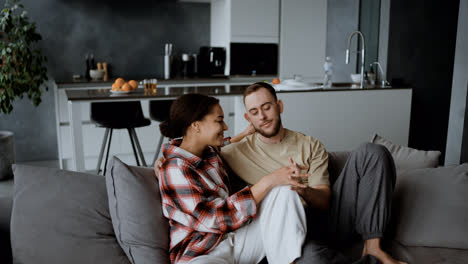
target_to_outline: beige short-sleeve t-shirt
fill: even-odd
[[[284,166],[290,166],[288,157],[291,157],[299,166],[309,166],[307,173],[309,174],[308,181],[309,186],[313,186],[322,184],[329,185],[328,162],[328,155],[321,142],[314,138],[291,130],[285,129],[285,135],[280,143],[272,144],[265,143],[260,140],[257,133],[245,137],[242,141],[224,146],[221,150],[221,155],[235,173],[250,185],[257,183],[263,177]]]

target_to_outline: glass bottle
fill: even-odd
[[[324,76],[323,87],[326,88],[331,88],[332,84],[333,65],[332,61],[331,63],[331,58],[327,56],[325,60],[325,62],[323,66],[324,68]]]

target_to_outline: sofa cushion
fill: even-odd
[[[350,153],[350,152],[346,151],[343,151],[339,152],[329,152],[328,155],[328,167],[330,184],[333,185],[336,180],[340,174],[345,165]]]
[[[419,150],[395,144],[388,140],[382,137],[377,134],[374,134],[370,142],[382,145],[386,147],[390,152],[395,162],[396,169],[398,175],[405,171],[413,169],[426,168],[436,168],[439,164],[439,158],[442,152],[438,151],[427,151]]]
[[[109,205],[112,221],[117,238],[121,246],[124,250],[132,263],[140,264],[169,263],[169,257],[168,253],[169,243],[169,229],[168,220],[162,215],[161,200],[158,183],[152,168],[134,167],[130,167],[114,156],[113,162],[106,179],[109,201]]]
[[[386,251],[392,256],[396,259],[409,263],[413,263],[436,264],[465,264],[468,257],[468,250],[460,249],[445,248],[425,247],[417,247],[405,246],[395,241],[385,241],[383,246]]]
[[[129,263],[128,259],[116,240],[110,218],[104,177],[100,176],[49,168],[19,165],[13,167],[15,177],[11,223],[11,236],[12,250],[14,263],[66,263],[70,264],[95,263]]]
[[[418,246],[441,247],[464,249],[468,249],[468,202],[468,163],[457,166],[420,169],[409,171],[400,175],[397,180],[394,194],[393,205],[393,220],[395,227],[395,239],[404,245],[409,246]]]

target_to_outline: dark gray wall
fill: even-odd
[[[140,0],[127,1],[119,0],[78,0],[74,1],[62,0],[24,0],[23,2],[31,20],[37,23],[37,29],[44,39],[39,45],[48,59],[49,78],[61,81],[70,80],[73,74],[83,74],[85,68],[84,57],[86,53],[94,53],[96,61],[105,61],[110,63],[111,75],[135,78],[158,77],[163,75],[162,60],[165,42],[173,43],[176,55],[183,52],[196,53],[201,45],[209,45],[210,27],[210,4],[198,3],[182,3],[175,1],[166,1],[156,0],[152,1]],[[15,102],[12,114],[8,116],[0,115],[0,129],[15,132],[16,156],[18,161],[51,160],[58,158],[56,136],[53,92],[49,89],[43,96],[43,103],[37,108],[32,107],[31,101],[26,100]],[[0,0],[2,8],[6,0]]]
[[[467,109],[468,95],[467,91],[468,87],[468,0],[461,0],[460,5],[458,19],[457,39],[453,77],[451,102],[450,109],[450,116],[448,132],[445,163],[448,164],[458,164],[461,162],[468,162],[468,113]]]
[[[345,62],[345,52],[347,45],[347,41],[349,34],[358,29],[359,17],[359,1],[351,0],[328,0],[327,7],[327,33],[326,56],[330,56],[334,65],[333,82],[351,82],[350,74],[356,72],[356,55],[354,52],[350,57],[350,64],[346,65]],[[350,50],[355,51],[357,43],[357,38],[354,39]]]
[[[444,161],[445,150],[447,139],[447,133],[452,82],[459,5],[459,1],[446,1],[442,4],[438,1],[412,0],[391,0],[388,54],[388,75],[393,85],[404,83],[413,88],[413,95],[410,127],[409,146],[420,149],[440,150],[443,154],[440,161]]]
[[[378,61],[379,47],[379,43],[380,9],[380,0],[360,0],[359,25],[359,29],[365,37],[365,46],[366,50],[365,59],[365,71],[370,72],[370,64]],[[358,62],[358,68],[362,64],[360,59]]]

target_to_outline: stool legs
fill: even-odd
[[[109,141],[108,141],[106,157],[105,159],[104,170],[103,174],[105,177],[106,172],[107,164],[110,150],[112,137],[113,131],[112,127],[110,130],[110,132]]]
[[[134,140],[136,146],[141,160],[144,167],[148,167],[147,166],[141,147],[141,146],[138,139],[136,132],[134,128],[129,128],[130,137],[131,137],[132,142],[132,146],[134,149],[135,157],[136,155],[135,149],[133,146],[133,141]],[[132,141],[132,137],[133,139]]]
[[[98,159],[97,167],[96,170],[96,174],[99,174],[101,170],[102,169],[100,169],[103,157],[104,152],[106,145],[110,130],[109,128],[106,128],[103,141],[101,147],[100,153]]]
[[[106,173],[107,164],[110,150],[113,131],[113,128],[106,128],[103,141],[100,152],[97,166],[96,170],[96,174],[99,174],[101,171],[101,167],[104,151],[107,144],[107,149],[104,166],[103,175],[107,174]],[[128,131],[132,147],[134,154],[136,160],[137,166],[140,166],[140,162],[138,156],[138,154],[142,162],[143,166],[147,167],[143,153],[134,128],[127,128]],[[138,153],[137,155],[137,149]],[[136,144],[136,149],[135,147]]]
[[[160,151],[164,138],[164,136],[162,135],[160,135],[158,146],[156,149],[156,152],[154,157],[153,162],[152,164],[154,165],[156,161],[157,157],[158,158]]]
[[[138,166],[140,166],[140,164],[137,153],[135,147],[133,136],[130,128],[127,128],[129,135],[132,147],[132,148],[135,158],[137,165]]]

